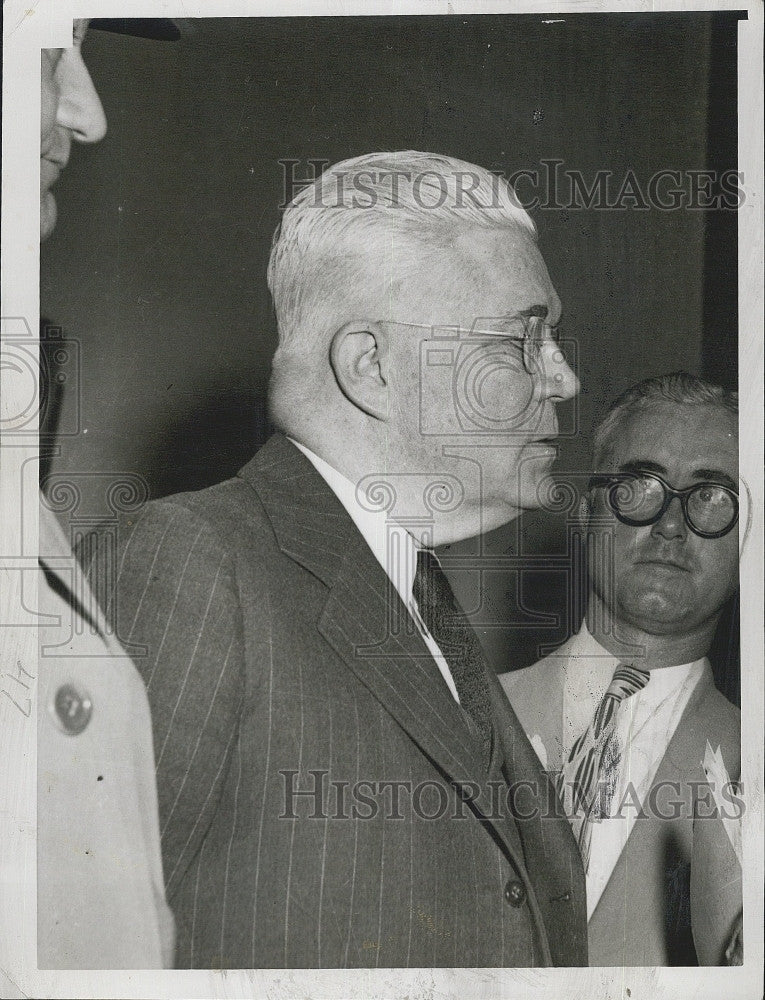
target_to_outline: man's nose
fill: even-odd
[[[56,74],[59,91],[59,100],[57,114],[57,122],[69,130],[77,141],[85,143],[95,143],[104,137],[107,125],[102,105],[78,46],[64,51],[57,67]]]
[[[561,402],[572,398],[580,392],[580,383],[578,378],[567,362],[563,353],[558,345],[552,341],[544,345],[539,362],[542,393],[547,398],[557,402]]]
[[[652,527],[652,535],[668,540],[685,539],[688,530],[679,497],[674,497],[662,516]]]

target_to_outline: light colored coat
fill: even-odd
[[[118,644],[98,631],[71,607],[56,581],[60,581],[100,618],[67,542],[52,514],[42,506],[40,513],[40,555],[50,569],[39,573],[39,607],[50,623],[40,628],[38,739],[38,828],[37,832],[38,916],[38,963],[40,968],[85,969],[163,968],[171,966],[174,941],[173,920],[164,898],[151,727],[148,702],[140,675]]]
[[[637,819],[624,849],[588,924],[589,962],[591,966],[643,966],[721,964],[735,919],[741,910],[741,871],[720,820],[692,818],[701,811],[709,812],[702,801],[705,775],[702,765],[707,741],[715,748],[720,747],[731,780],[738,780],[740,772],[740,712],[715,688],[709,662],[687,704],[651,785],[670,792],[669,798],[680,801],[677,818],[662,819],[655,815]],[[571,639],[552,654],[527,668],[500,676],[500,681],[532,744],[538,736],[546,752],[549,771],[560,769],[563,734],[563,699],[565,672],[570,662]],[[668,816],[673,809],[663,796],[658,807]],[[661,782],[674,782],[680,790],[675,796],[674,787]]]

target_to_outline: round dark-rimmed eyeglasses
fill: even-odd
[[[691,531],[702,538],[719,538],[731,531],[738,519],[738,494],[728,487],[716,482],[701,482],[681,490],[675,489],[653,472],[631,473],[597,474],[590,478],[589,487],[603,486],[607,488],[606,498],[609,508],[620,521],[631,526],[645,526],[656,523],[664,514],[675,497],[680,499],[684,519]]]

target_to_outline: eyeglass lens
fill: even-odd
[[[523,357],[527,371],[532,372],[538,369],[543,344],[548,341],[555,342],[556,338],[552,329],[541,316],[528,316],[524,320]]]
[[[634,476],[622,480],[610,490],[610,501],[616,513],[647,524],[658,517],[665,504],[665,487],[659,479],[649,476]],[[709,533],[723,531],[732,524],[736,516],[736,505],[733,495],[724,487],[710,483],[701,483],[686,494],[685,512],[690,524],[701,531]]]

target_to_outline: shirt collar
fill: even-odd
[[[599,690],[598,701],[608,687],[617,664],[621,661],[606,650],[590,633],[584,619],[577,635],[572,640],[570,652],[572,660],[583,659],[581,664],[571,663],[568,672],[572,676],[567,678],[570,693],[574,695],[583,688],[593,694],[595,690]],[[650,680],[643,693],[653,701],[660,701],[667,697],[692,675],[700,676],[708,662],[706,656],[693,661],[652,670]],[[639,667],[641,661],[637,658],[633,664]]]
[[[569,642],[565,670],[563,708],[564,730],[562,751],[567,752],[576,738],[585,730],[612,679],[614,671],[620,660],[605,649],[591,634],[584,620],[581,629]],[[647,685],[634,696],[633,711],[639,706],[642,714],[651,714],[663,706],[670,709],[682,692],[693,688],[709,665],[706,657],[693,662],[653,670]]]
[[[564,702],[564,711],[574,739],[588,725],[597,706],[611,681],[619,660],[609,652],[590,634],[584,621],[579,631],[571,640],[565,665]]]

